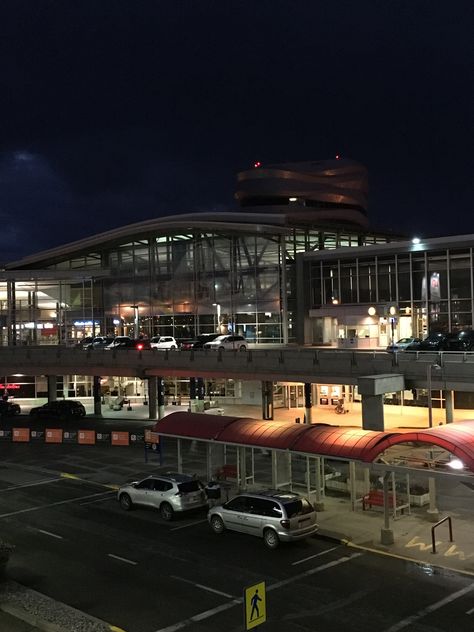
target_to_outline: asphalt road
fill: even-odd
[[[78,467],[78,446],[20,446],[0,444],[0,536],[17,546],[9,568],[11,578],[130,632],[173,632],[179,630],[216,632],[244,630],[242,598],[243,588],[265,580],[267,592],[267,623],[261,628],[273,631],[371,632],[472,630],[474,625],[474,578],[460,574],[344,546],[317,538],[281,547],[276,551],[267,551],[260,539],[233,533],[216,536],[210,530],[202,512],[166,523],[152,510],[121,511],[113,491],[101,483],[58,476],[61,469],[71,472]],[[130,479],[124,472],[140,471],[140,451],[131,447],[117,453],[105,448],[92,447],[80,457],[83,466],[88,461],[87,477],[106,481]]]

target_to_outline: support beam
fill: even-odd
[[[262,390],[261,388],[262,396],[262,419],[267,420],[271,420],[274,418],[273,411],[273,381],[262,381]]]
[[[428,481],[429,487],[429,508],[427,511],[427,516],[429,521],[434,523],[438,522],[440,518],[439,516],[439,512],[436,506],[436,479],[433,477],[429,477]]]
[[[305,405],[304,403],[305,409],[305,424],[312,424],[312,383],[304,383],[304,397]]]
[[[155,375],[148,378],[148,384],[149,418],[151,420],[158,420],[158,408],[157,404],[158,396],[157,389],[158,391],[158,379]]]
[[[158,419],[162,419],[165,415],[165,404],[164,385],[164,381],[162,377],[157,377],[157,390],[158,412]]]
[[[95,416],[102,416],[101,392],[100,381],[101,380],[100,376],[93,376],[93,391],[94,413]]]
[[[389,483],[391,479],[392,473],[390,472],[385,472],[383,479],[383,486],[384,508],[384,526],[381,530],[381,543],[385,545],[390,545],[394,543],[394,534],[393,529],[390,528],[390,513],[389,490]]]
[[[48,402],[56,401],[57,399],[57,376],[53,375],[48,375],[47,377],[48,393]]]
[[[366,395],[362,394],[362,428],[365,430],[369,430],[384,431],[384,418],[383,395]]]
[[[452,390],[444,390],[445,400],[445,417],[446,423],[453,423],[454,419],[454,394]]]

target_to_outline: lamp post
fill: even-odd
[[[215,308],[216,306],[216,317],[217,321],[216,325],[216,332],[221,333],[221,326],[220,328],[221,320],[221,305],[218,303],[214,303],[212,304]]]
[[[428,418],[429,428],[433,428],[432,398],[431,396],[432,382],[432,369],[440,370],[442,368],[437,364],[428,364],[427,369],[427,390],[428,412]]]

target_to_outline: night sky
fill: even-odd
[[[0,261],[8,261],[119,226],[154,217],[178,213],[234,209],[235,174],[258,160],[265,163],[333,158],[336,154],[363,162],[370,171],[369,217],[373,228],[426,236],[474,232],[473,195],[473,134],[474,2],[470,0],[372,0],[183,0],[2,0],[0,4],[0,213],[2,223]]]

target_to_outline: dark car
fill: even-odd
[[[127,336],[117,336],[111,343],[104,347],[106,350],[127,349],[135,349],[140,351],[145,349],[149,349],[151,348],[149,339],[134,339]]]
[[[82,345],[82,349],[103,349],[114,341],[114,336],[96,336],[91,342]]]
[[[203,348],[204,344],[212,341],[220,335],[219,333],[214,333],[212,334],[204,334],[196,336],[196,338],[189,340],[183,340],[180,345],[180,349],[183,350],[198,349]]]
[[[455,337],[449,340],[448,349],[454,351],[470,351],[474,350],[474,330],[464,330],[457,333]]]
[[[433,332],[420,342],[411,344],[407,347],[406,351],[442,351],[449,350],[453,340],[457,338],[456,334],[439,332]]]
[[[21,410],[20,406],[16,403],[8,401],[0,400],[0,416],[3,417],[15,416],[20,414]]]
[[[84,406],[81,402],[73,400],[59,400],[55,401],[49,402],[39,407],[32,408],[29,415],[36,418],[43,417],[61,418],[74,417],[82,418],[87,414]]]

